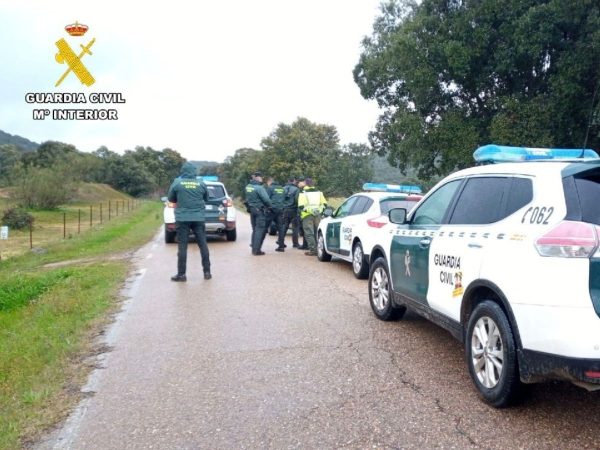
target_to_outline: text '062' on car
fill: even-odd
[[[226,236],[227,241],[235,241],[237,236],[236,225],[236,210],[230,197],[223,183],[219,182],[217,176],[202,176],[197,178],[203,180],[207,187],[209,195],[209,199],[205,205],[205,221],[206,233],[210,235]],[[165,243],[174,243],[176,238],[175,209],[177,204],[169,202],[165,196],[161,198],[165,205],[163,212],[165,228]]]
[[[382,227],[388,223],[388,211],[394,208],[403,208],[410,210],[422,198],[421,189],[417,186],[380,184],[376,183],[364,183],[363,188],[364,192],[353,195],[344,201],[338,209],[320,222],[317,234],[317,255],[319,260],[325,262],[331,260],[332,255],[341,259],[351,262],[354,275],[360,279],[367,278],[369,271],[369,259],[374,243],[378,241],[377,234],[381,233]]]
[[[441,181],[409,212],[402,208],[389,210],[390,224],[386,225],[370,255],[369,296],[372,310],[380,320],[400,319],[408,307],[446,329],[464,344],[468,369],[476,387],[484,399],[493,406],[504,407],[518,400],[523,384],[552,378],[569,380],[590,390],[600,389],[600,159],[593,150],[539,149],[487,145],[478,149],[473,156],[481,165],[454,173]]]

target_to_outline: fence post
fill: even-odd
[[[29,235],[30,247],[30,251],[33,247],[32,242],[32,222],[30,222],[29,225]]]
[[[66,212],[63,212],[63,239],[66,239]]]
[[[80,234],[81,224],[81,209],[78,209],[78,234]]]
[[[100,203],[100,224],[104,223],[103,222],[103,214],[102,203]]]
[[[116,204],[116,217],[118,217],[119,213],[119,203],[117,199]]]
[[[110,222],[111,218],[111,202],[109,199],[108,204],[108,219]]]
[[[93,224],[93,207],[94,206],[90,205],[90,228],[92,228]]]

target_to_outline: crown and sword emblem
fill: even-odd
[[[96,82],[94,78],[81,60],[87,54],[92,55],[90,49],[95,42],[95,37],[86,45],[80,44],[82,51],[77,55],[64,38],[60,38],[55,44],[59,51],[55,56],[56,61],[61,64],[67,63],[68,68],[57,81],[54,87],[58,87],[72,71],[82,83],[89,87]],[[79,37],[84,35],[88,31],[88,26],[77,23],[65,26],[65,29],[70,35]]]

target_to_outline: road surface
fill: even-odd
[[[275,239],[268,236],[263,248],[268,254],[260,257],[251,256],[249,218],[240,214],[237,242],[210,240],[213,280],[204,281],[197,247],[190,243],[187,284],[170,282],[176,266],[176,245],[165,245],[161,233],[137,254],[123,311],[106,335],[110,351],[102,356],[84,391],[88,394],[66,423],[36,446],[42,449],[391,449],[400,448],[563,449],[600,448],[600,393],[590,393],[566,383],[554,382],[533,386],[521,407],[497,411],[480,401],[468,375],[461,345],[443,330],[409,312],[401,322],[383,323],[370,312],[366,281],[355,279],[347,262],[322,263],[289,246],[285,253],[275,253]]]

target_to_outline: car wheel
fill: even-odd
[[[518,371],[516,347],[511,326],[502,308],[495,302],[487,300],[477,305],[469,320],[465,342],[465,351],[470,374],[476,387],[484,399],[493,406],[499,408],[510,405],[515,399],[520,390],[521,384]]]
[[[353,247],[352,258],[352,264],[354,276],[359,279],[366,279],[369,273],[368,262],[367,263],[363,250],[362,245],[359,240]]]
[[[231,230],[226,230],[226,240],[229,241],[236,241],[237,235],[236,229],[235,228]]]
[[[170,244],[175,242],[176,232],[165,229],[165,243]]]
[[[325,244],[323,235],[320,231],[318,235],[317,246],[317,256],[319,261],[323,262],[327,262],[331,261],[332,255],[327,252],[325,248]]]
[[[393,304],[391,296],[391,286],[388,267],[384,258],[380,257],[375,261],[371,267],[368,283],[369,298],[372,310],[378,319],[388,321],[401,319],[406,311],[406,306],[399,307]]]

